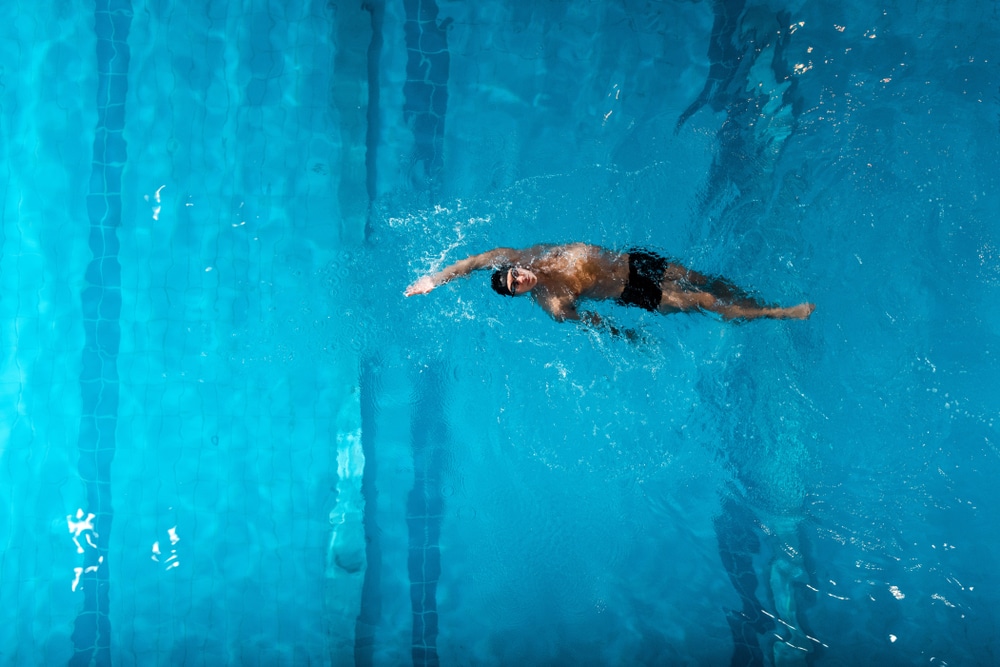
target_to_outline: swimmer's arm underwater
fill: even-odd
[[[614,325],[610,319],[604,318],[592,311],[578,311],[574,303],[559,298],[551,298],[547,299],[539,299],[538,303],[550,316],[558,322],[569,321],[575,321],[596,331],[606,331],[616,337],[621,337],[633,343],[641,342],[642,338],[638,332],[633,329],[623,329]]]
[[[600,317],[597,313],[586,311],[580,314],[580,321],[595,330],[602,331],[606,331],[615,337],[623,338],[632,343],[644,342],[639,332],[634,329],[628,328],[621,328],[612,323],[610,319]]]
[[[408,297],[415,295],[426,294],[438,287],[458,277],[466,276],[474,271],[506,264],[513,264],[518,262],[525,253],[519,250],[508,248],[497,248],[486,252],[471,256],[448,266],[440,271],[423,276],[406,288],[404,295]]]

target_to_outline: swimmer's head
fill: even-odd
[[[507,265],[499,267],[492,275],[491,284],[494,291],[503,296],[517,296],[531,291],[537,283],[537,278],[534,273],[527,269]]]
[[[513,293],[509,289],[507,280],[509,272],[512,267],[508,266],[501,266],[492,274],[491,281],[491,286],[494,291],[502,296],[513,296]]]

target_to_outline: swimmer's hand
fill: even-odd
[[[632,344],[642,344],[646,342],[645,337],[637,330],[630,328],[622,328],[612,323],[609,319],[603,318],[595,312],[584,312],[580,314],[580,321],[581,321],[595,330],[606,331],[613,337],[623,339]]]
[[[629,343],[636,345],[645,344],[647,341],[644,335],[636,329],[628,328],[623,329],[612,325],[608,325],[608,330],[611,335],[616,338],[622,339]]]
[[[437,284],[431,275],[423,276],[406,288],[403,294],[407,297],[415,295],[427,294],[437,287]]]

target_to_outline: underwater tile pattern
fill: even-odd
[[[87,489],[86,517],[77,516],[87,524],[75,529],[77,541],[84,551],[84,564],[77,571],[84,602],[75,623],[72,638],[75,650],[71,665],[111,665],[112,630],[109,605],[111,532],[114,515],[112,499],[112,464],[115,452],[119,398],[118,355],[120,346],[121,276],[117,231],[122,223],[122,173],[127,161],[127,145],[123,135],[130,55],[128,40],[132,11],[129,0],[99,0],[95,8],[95,30],[97,37],[97,124],[94,134],[93,170],[87,202],[90,231],[89,247],[93,256],[86,269],[81,297],[85,337],[80,376],[82,414],[79,437],[79,474]]]
[[[441,490],[442,457],[447,441],[443,372],[443,364],[426,369],[417,380],[417,400],[411,426],[411,433],[413,449],[414,485],[408,496],[406,514],[409,533],[409,551],[408,566],[411,604],[413,613],[413,638],[412,657],[414,666],[422,667],[439,665],[437,652],[438,616],[436,593],[441,573],[441,551],[440,547],[441,525],[444,518],[444,501]]]
[[[413,131],[415,151],[413,158],[416,165],[415,184],[421,187],[435,182],[443,167],[443,140],[448,101],[448,84],[450,68],[450,54],[448,50],[447,32],[451,19],[439,20],[439,10],[435,0],[404,0],[405,14],[404,32],[407,52],[406,81],[403,87],[404,102],[403,109],[404,120]]]
[[[444,437],[445,413],[441,391],[444,385],[439,376],[443,371],[439,364],[419,376],[417,389],[420,407],[414,414],[411,426],[414,468],[414,486],[408,495],[406,516],[409,530],[408,566],[413,623],[412,634],[412,664],[422,667],[439,665],[437,650],[438,620],[436,592],[441,570],[440,529],[443,518],[443,499],[441,495],[440,460]],[[439,11],[435,0],[404,0],[405,20],[403,25],[407,52],[406,81],[403,87],[403,119],[413,131],[415,172],[411,172],[419,189],[427,189],[433,199],[439,187],[438,177],[444,166],[443,143],[445,121],[447,110],[450,55],[448,51],[447,32],[450,19],[439,20]]]

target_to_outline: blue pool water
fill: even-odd
[[[0,665],[785,665],[992,665],[998,661],[1000,418],[1000,227],[1000,17],[994,3],[576,2],[195,3],[98,0],[96,5],[20,4],[7,16],[0,41],[0,336],[0,393]],[[781,304],[817,303],[810,321],[731,324],[706,315],[657,316],[600,303],[598,311],[642,332],[639,346],[552,321],[528,301],[495,299],[482,275],[406,300],[401,291],[420,274],[492,247],[581,240],[613,247],[652,246]]]

